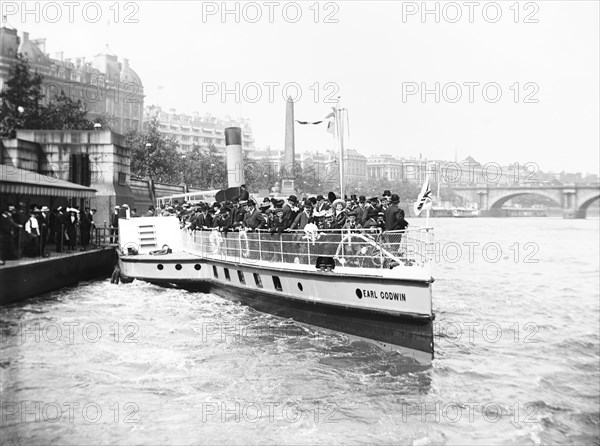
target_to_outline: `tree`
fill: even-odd
[[[131,174],[143,177],[147,175],[152,176],[155,180],[173,183],[177,183],[181,180],[180,175],[181,158],[178,152],[178,144],[176,140],[171,137],[167,137],[160,132],[158,120],[155,116],[152,120],[144,123],[144,128],[142,132],[133,129],[129,130],[125,136],[126,140],[126,145],[131,151]]]
[[[80,100],[74,101],[62,92],[57,98],[51,100],[48,106],[43,107],[42,128],[47,129],[74,130],[93,130],[93,123],[86,119],[87,111]]]
[[[42,76],[36,72],[32,74],[26,58],[18,52],[16,64],[9,71],[9,75],[4,88],[0,93],[1,109],[0,136],[4,137],[15,138],[17,129],[38,129],[42,128],[43,120],[42,121],[43,109]]]

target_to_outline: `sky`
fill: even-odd
[[[452,160],[471,156],[481,162],[496,162],[502,165],[536,163],[541,170],[599,173],[599,54],[599,1],[469,2],[338,1],[334,2],[202,2],[196,1],[100,2],[25,2],[29,13],[24,14],[23,2],[2,2],[2,14],[11,26],[30,33],[30,38],[45,37],[48,54],[63,50],[65,57],[93,56],[107,47],[121,59],[126,57],[143,82],[145,105],[158,104],[165,109],[250,119],[257,147],[284,148],[285,95],[295,97],[295,119],[306,121],[322,120],[339,100],[339,106],[348,110],[350,139],[347,146],[368,156],[378,154]],[[334,141],[323,125],[296,126],[296,151],[334,149]]]

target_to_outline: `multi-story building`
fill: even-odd
[[[27,59],[31,68],[43,76],[42,90],[47,101],[63,93],[74,100],[80,100],[89,112],[89,120],[103,114],[111,118],[110,126],[113,131],[122,134],[126,133],[128,129],[142,130],[144,92],[142,83],[139,77],[129,65],[128,59],[123,59],[122,64],[107,48],[104,53],[95,55],[89,62],[83,56],[72,59],[64,59],[62,51],[53,57],[46,53],[46,38],[30,39],[27,32],[22,32],[22,39],[18,35],[16,29],[1,27],[0,32],[0,90],[8,78],[11,67],[16,63],[17,52],[23,54]]]
[[[404,165],[403,161],[388,154],[384,154],[382,155],[372,156],[368,158],[366,163],[367,179],[370,180],[376,180],[385,179],[393,181],[397,180],[400,181],[404,178]]]
[[[347,182],[361,182],[367,180],[367,158],[355,150],[348,150],[344,152],[344,176]]]
[[[225,154],[225,143],[224,128],[235,126],[242,128],[242,148],[245,153],[249,153],[254,150],[254,139],[249,120],[236,121],[230,118],[220,119],[207,114],[202,116],[197,112],[186,114],[177,113],[175,109],[171,109],[167,112],[158,106],[149,106],[144,109],[144,120],[148,121],[156,117],[159,123],[159,132],[172,137],[179,143],[181,152],[185,153],[190,151],[194,144],[206,150],[212,143],[220,153]]]

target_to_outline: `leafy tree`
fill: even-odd
[[[52,99],[48,105],[44,107],[44,114],[42,118],[42,128],[49,129],[72,130],[89,130],[93,129],[93,124],[86,117],[87,111],[80,100],[74,101],[62,92],[57,98]]]
[[[42,76],[36,72],[32,73],[25,57],[19,53],[15,64],[9,71],[9,75],[4,88],[0,93],[1,109],[0,136],[14,138],[18,129],[38,129],[42,128],[43,120],[43,101],[44,97],[42,91]]]
[[[147,175],[152,176],[155,180],[173,183],[178,183],[181,179],[180,169],[182,160],[178,152],[178,143],[171,137],[167,137],[160,132],[158,120],[155,116],[152,120],[144,123],[144,128],[142,132],[132,129],[128,131],[126,135],[126,145],[131,151],[131,174],[143,177]]]

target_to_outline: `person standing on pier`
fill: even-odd
[[[84,250],[86,249],[90,242],[92,223],[92,217],[90,213],[90,209],[85,207],[85,212],[80,215],[81,242],[81,244]]]
[[[115,206],[114,211],[111,217],[110,242],[111,244],[119,242],[118,241],[118,228],[119,214],[120,206]]]
[[[40,255],[40,229],[38,220],[36,216],[40,211],[36,206],[30,211],[30,215],[24,226],[25,232],[27,234],[23,252],[27,257],[34,257]]]
[[[37,216],[41,234],[40,242],[41,244],[41,253],[43,257],[45,254],[45,248],[48,242],[50,230],[50,209],[46,206],[42,206],[41,211]]]
[[[65,237],[66,223],[66,216],[63,207],[59,206],[56,211],[56,215],[54,229],[54,233],[56,241],[56,247],[57,253],[62,253],[62,248],[66,239]]]
[[[66,224],[66,232],[68,244],[68,250],[74,250],[77,243],[77,228],[79,224],[77,215],[78,211],[74,208],[70,208]]]
[[[4,210],[0,215],[0,260],[13,260],[18,258],[14,242],[14,233],[21,230],[21,226],[15,222],[9,210]],[[13,206],[9,206],[9,209],[14,208]]]

